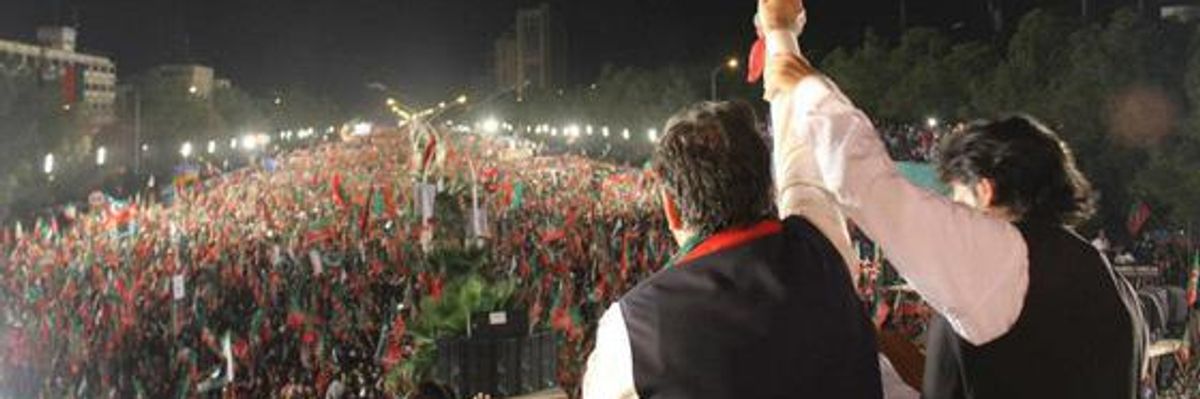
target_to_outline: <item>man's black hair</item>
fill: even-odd
[[[668,121],[664,134],[654,153],[653,168],[668,193],[676,199],[683,224],[701,234],[711,234],[723,229],[749,225],[774,215],[773,192],[769,154],[764,140],[758,130],[754,111],[748,104],[740,102],[703,102],[682,110]]]
[[[1020,115],[994,121],[977,122],[943,140],[939,149],[939,173],[943,181],[973,185],[985,178],[993,180],[995,193],[993,205],[1008,209],[1019,221],[1034,221],[1067,225],[1078,224],[1090,218],[1095,209],[1095,195],[1086,177],[1077,169],[1074,157],[1066,144],[1052,131],[1031,117]]]

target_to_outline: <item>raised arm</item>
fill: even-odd
[[[1027,248],[1018,230],[1010,224],[916,187],[900,175],[867,116],[853,105],[828,78],[821,75],[799,55],[796,26],[781,22],[789,20],[803,21],[803,9],[799,8],[800,18],[779,18],[781,4],[798,0],[760,0],[760,10],[767,34],[769,60],[767,74],[768,99],[772,102],[772,117],[789,121],[786,130],[776,131],[797,148],[810,148],[821,180],[848,217],[883,247],[898,270],[931,305],[948,319],[960,336],[976,345],[987,343],[1007,332],[1020,314],[1028,284]]]
[[[781,218],[796,216],[804,217],[818,229],[835,247],[846,263],[853,284],[857,287],[860,270],[860,258],[853,249],[844,216],[838,208],[832,194],[824,186],[812,149],[806,141],[798,140],[796,135],[782,134],[789,131],[793,122],[790,115],[786,110],[789,103],[786,93],[768,93],[767,100],[771,102],[771,125],[775,133],[772,138],[774,180],[776,187],[776,199]],[[797,35],[804,25],[803,14],[795,23]],[[771,41],[767,44],[785,44],[789,42]]]

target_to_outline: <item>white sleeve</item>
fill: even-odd
[[[1004,335],[1019,317],[1028,285],[1028,267],[1027,248],[1021,235],[1013,225],[916,187],[901,176],[889,157],[870,120],[847,99],[830,80],[821,76],[810,76],[799,83],[789,95],[790,106],[772,109],[792,121],[787,131],[776,133],[790,135],[812,147],[821,178],[847,216],[882,246],[901,275],[939,312],[946,317],[959,335],[972,344],[981,345]],[[768,40],[778,40],[779,35],[768,35]]]
[[[835,247],[846,264],[853,284],[857,287],[860,268],[859,257],[853,249],[844,216],[838,208],[833,195],[824,188],[813,150],[807,141],[799,139],[799,135],[787,134],[792,123],[786,110],[790,105],[790,96],[783,94],[772,99],[772,126],[776,129],[773,135],[773,156],[777,205],[781,218],[792,216],[801,216],[813,224]]]
[[[584,399],[638,399],[633,377],[631,346],[619,302],[611,305],[600,320],[594,348],[588,359],[583,380],[582,395]]]

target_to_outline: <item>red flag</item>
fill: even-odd
[[[765,69],[766,47],[766,43],[763,37],[761,30],[758,30],[758,38],[752,46],[748,62],[748,70],[747,83],[757,83],[762,77]]]
[[[391,187],[387,187],[383,192],[384,202],[388,213],[387,213],[386,217],[394,217],[396,214],[396,204],[393,191]]]
[[[366,234],[366,230],[369,224],[370,213],[371,205],[370,203],[374,195],[376,187],[372,186],[369,191],[367,196],[367,200],[363,207],[359,223],[359,234],[361,235]]]
[[[430,140],[424,152],[422,164],[422,171],[427,170],[430,163],[432,159],[435,154],[437,143],[437,136],[432,133],[429,133]]]
[[[342,179],[339,172],[339,174],[335,174],[332,180],[331,189],[334,203],[341,207],[346,206],[344,195],[342,192]]]

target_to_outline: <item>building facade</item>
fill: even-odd
[[[567,82],[567,34],[564,23],[553,11],[548,3],[537,7],[521,9],[517,12],[514,28],[497,40],[495,47],[495,71],[498,87],[514,89],[520,96],[528,89],[548,90],[561,89]]]
[[[61,89],[61,98],[64,109],[86,113],[92,122],[100,124],[110,123],[115,120],[115,110],[117,78],[117,68],[115,63],[107,57],[76,52],[77,32],[71,27],[42,27],[37,30],[37,43],[30,43],[0,39],[0,70],[12,75],[31,74],[46,82],[57,82]]]

